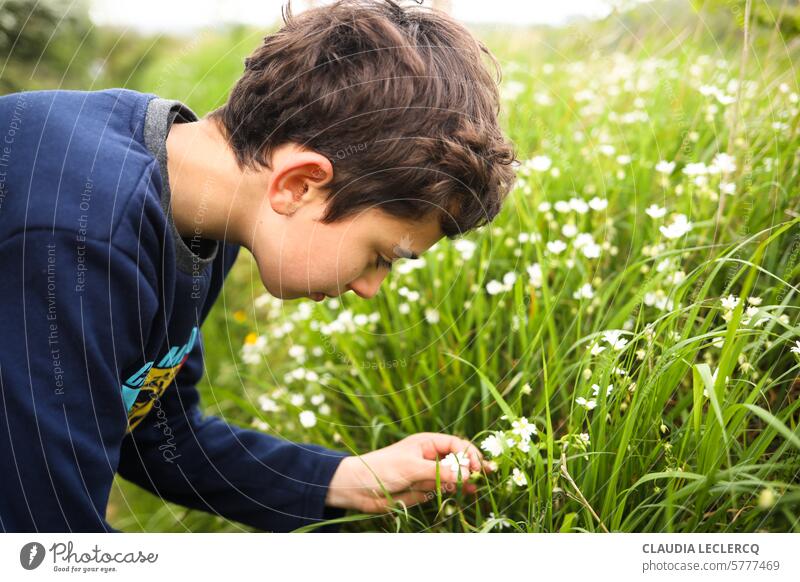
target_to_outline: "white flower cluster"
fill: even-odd
[[[598,197],[594,197],[588,201],[578,197],[573,197],[568,200],[559,200],[552,204],[546,201],[540,203],[537,207],[538,211],[544,213],[548,213],[553,210],[560,214],[567,214],[574,212],[579,215],[587,214],[589,210],[602,211],[606,209],[608,205],[607,199],[603,199]]]
[[[495,431],[484,439],[480,444],[481,449],[487,452],[493,458],[499,457],[515,448],[525,453],[530,452],[531,438],[539,433],[535,423],[530,423],[526,417],[521,417],[512,421],[510,431]]]
[[[393,268],[393,272],[403,275],[410,273],[415,270],[421,269],[426,266],[426,261],[424,257],[422,257],[415,259],[406,259],[397,263]]]
[[[750,325],[757,326],[766,322],[768,318],[764,316],[757,318],[756,317],[760,312],[759,306],[761,305],[762,301],[761,297],[749,296],[746,301],[748,305],[745,309],[740,321],[741,325]],[[731,294],[726,297],[722,297],[720,300],[721,305],[725,311],[722,316],[725,321],[729,322],[733,316],[733,312],[740,302],[740,298]]]
[[[530,279],[531,285],[535,288],[541,288],[543,281],[543,274],[541,266],[538,262],[536,262],[527,267],[526,271]]]
[[[461,257],[464,261],[468,261],[472,258],[477,247],[476,243],[472,241],[467,239],[461,238],[453,242],[453,246],[457,252],[461,255]]]
[[[292,406],[296,409],[301,409],[298,414],[300,425],[305,428],[311,428],[317,424],[317,413],[325,416],[331,414],[331,408],[325,401],[325,395],[317,391],[308,398],[301,392],[289,392],[285,386],[278,386],[269,395],[265,394],[260,395],[257,400],[259,408],[264,412],[268,413],[281,412],[284,408],[281,403]],[[299,368],[290,375],[294,378],[305,378],[321,380],[316,373]],[[270,426],[262,421],[255,424],[264,431]],[[308,408],[302,408],[309,403],[317,408],[316,412]]]
[[[660,232],[668,239],[676,239],[682,237],[692,230],[693,225],[684,214],[676,214],[672,216],[672,222],[668,225],[661,225],[659,228]]]
[[[589,411],[594,409],[597,405],[596,397],[598,396],[600,388],[599,384],[592,384],[592,390],[594,398],[588,400],[582,396],[576,397],[575,402],[580,406],[584,408]],[[606,389],[606,395],[610,396],[614,388],[613,384],[609,384]]]
[[[371,314],[354,314],[350,309],[346,309],[339,312],[335,320],[330,323],[319,325],[319,331],[325,335],[331,335],[339,333],[354,333],[359,327],[363,327],[370,323],[376,323],[380,318],[379,312],[375,312]]]
[[[251,333],[246,338],[241,350],[241,358],[244,363],[252,365],[259,364],[266,350],[267,342],[266,336],[253,333]]]
[[[517,274],[511,270],[503,276],[502,281],[492,280],[487,283],[486,290],[490,295],[497,295],[501,293],[510,291],[517,279]]]
[[[736,98],[727,94],[719,88],[713,85],[701,85],[699,88],[700,93],[705,96],[713,96],[723,106],[729,105],[735,102]]]

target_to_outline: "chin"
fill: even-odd
[[[273,286],[262,280],[262,283],[267,292],[277,299],[283,300],[296,298],[294,294],[289,292],[286,288],[273,288]]]
[[[273,292],[271,289],[267,288],[267,291],[277,298],[283,300],[293,300],[307,298],[309,297],[310,293],[305,291],[292,290],[285,288],[277,290]]]

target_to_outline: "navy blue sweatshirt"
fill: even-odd
[[[233,244],[178,235],[170,212],[165,140],[171,123],[198,119],[184,104],[133,91],[116,89],[96,92],[46,91],[11,94],[0,98],[0,531],[114,531],[105,518],[110,487],[116,473],[166,500],[219,515],[267,531],[286,531],[345,513],[323,505],[329,483],[345,453],[310,444],[294,443],[201,414],[196,384],[203,375],[202,325],[240,249]]]

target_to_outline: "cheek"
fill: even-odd
[[[299,220],[287,225],[280,233],[276,229],[264,234],[264,244],[260,246],[259,262],[262,279],[270,292],[274,287],[284,294],[303,294],[312,291],[336,292],[360,277],[374,258],[369,257],[368,247],[359,238],[359,231],[346,224],[327,225],[309,220]]]
[[[336,286],[345,286],[360,276],[364,269],[365,260],[363,252],[357,249],[351,249],[344,245],[340,247],[332,245],[328,247],[319,248],[309,258],[309,271],[308,275],[310,280],[319,282],[325,289],[333,291]]]
[[[369,261],[367,249],[359,239],[356,229],[337,226],[319,225],[304,242],[303,254],[308,268],[308,277],[312,280],[324,280],[333,284],[347,284],[361,275]]]

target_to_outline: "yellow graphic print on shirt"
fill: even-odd
[[[128,433],[132,430],[142,421],[152,408],[156,400],[160,398],[166,389],[173,381],[186,360],[195,342],[198,331],[196,327],[192,329],[189,340],[184,345],[172,347],[168,352],[157,364],[153,361],[147,363],[121,386],[123,400],[128,412]]]

